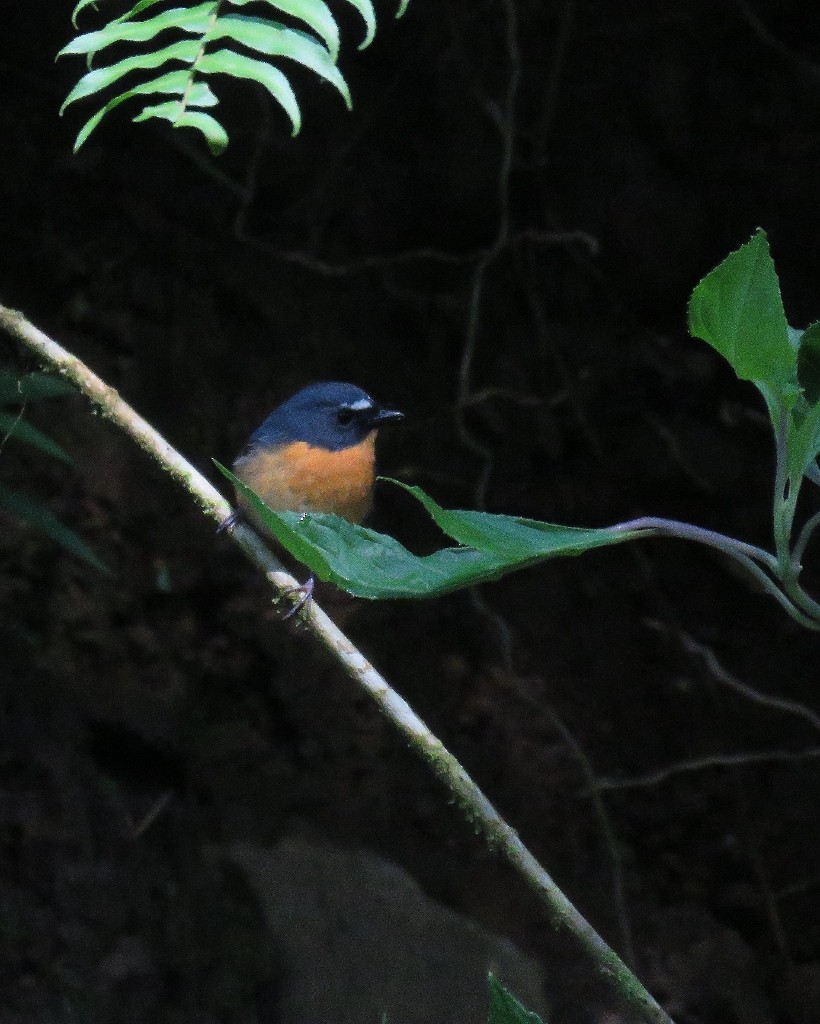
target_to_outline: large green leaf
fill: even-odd
[[[592,548],[626,542],[640,535],[638,531],[584,530],[477,512],[455,512],[441,508],[417,488],[407,489],[428,507],[443,530],[455,539],[470,535],[477,544],[445,548],[425,556],[416,556],[391,537],[323,513],[274,512],[228,470],[216,462],[219,469],[244,496],[275,539],[294,557],[305,564],[319,579],[333,583],[356,596],[366,598],[428,598],[499,578],[508,573],[556,556],[576,555]]]
[[[790,341],[778,280],[765,232],[759,230],[750,241],[728,256],[696,286],[689,303],[689,328],[692,335],[706,341],[727,359],[740,379],[769,382],[787,401],[796,395],[796,355]]]
[[[591,529],[563,526],[535,520],[476,511],[461,511],[444,509],[420,488],[387,478],[382,478],[401,487],[420,501],[442,531],[457,542],[517,562],[528,559],[541,560],[555,555],[568,556],[580,554],[588,550],[631,539],[636,535],[608,529]]]
[[[109,568],[104,564],[75,532],[63,524],[40,504],[21,493],[0,485],[0,508],[25,521],[35,530],[51,538],[71,553],[87,562],[100,571],[111,574]]]
[[[491,973],[488,978],[490,994],[490,1004],[488,1020],[488,1024],[543,1024],[541,1017],[535,1013],[526,1009]]]

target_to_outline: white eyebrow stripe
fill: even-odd
[[[345,407],[354,412],[373,408],[374,403],[369,399],[362,399],[353,403],[347,404]]]

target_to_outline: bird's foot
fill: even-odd
[[[216,533],[220,534],[226,531],[230,532],[239,523],[240,516],[238,511],[234,510],[217,526]]]
[[[300,594],[299,598],[289,610],[282,615],[282,621],[288,620],[304,607],[311,599],[313,594],[315,582],[315,578],[312,573],[303,585],[289,588],[282,593],[289,594]]]

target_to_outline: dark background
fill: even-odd
[[[801,327],[820,315],[817,242],[820,141],[820,18],[813,3],[670,0],[661,4],[531,0],[415,0],[399,23],[384,1],[376,43],[359,54],[356,12],[337,2],[354,111],[308,73],[293,72],[305,129],[291,141],[283,115],[249,85],[216,84],[232,145],[213,161],[199,138],[111,114],[77,157],[70,147],[93,102],[56,114],[83,65],[53,56],[70,37],[69,3],[38,0],[4,9],[0,77],[0,297],[79,354],[203,470],[230,459],[272,406],[311,379],[351,379],[408,414],[382,441],[382,468],[428,489],[444,505],[486,508],[579,525],[603,525],[646,513],[684,519],[769,546],[772,448],[761,400],[685,329],[685,304],[695,282],[761,225],[768,229],[790,322]],[[276,622],[256,574],[128,440],[73,398],[29,410],[77,459],[71,470],[10,442],[0,451],[0,479],[39,498],[117,571],[107,579],[3,515],[0,536],[0,1003],[3,1020],[262,1021],[276,983],[275,959],[250,892],[202,851],[238,838],[267,843],[306,823],[320,836],[373,848],[403,864],[432,895],[508,936],[545,963],[554,1022],[596,1020],[608,1004],[577,953],[552,933],[531,897],[471,832],[435,781],[337,670]],[[820,938],[817,874],[820,822],[815,730],[818,642],[701,548],[658,540],[540,566],[480,591],[426,603],[333,602],[335,616],[456,754],[588,918],[624,954],[630,932],[640,975],[683,1023],[818,1021]],[[421,549],[436,541],[413,502],[383,485],[374,523]],[[151,955],[139,982],[99,976],[99,964],[127,935]],[[3,340],[0,357],[25,371],[28,361]],[[596,806],[590,787],[619,779]],[[719,665],[755,694],[726,686]],[[777,709],[754,695],[794,702]]]

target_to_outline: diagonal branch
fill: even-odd
[[[566,929],[580,942],[599,974],[611,981],[622,999],[651,1024],[673,1024],[670,1018],[623,962],[575,908],[456,759],[313,600],[299,614],[299,620],[357,684],[362,687],[413,748],[445,783],[462,813],[538,895],[553,926]],[[218,491],[144,419],[82,362],[43,333],[18,312],[0,305],[0,327],[36,354],[43,364],[71,382],[185,489],[208,517],[222,524],[232,509]],[[296,584],[254,531],[240,523],[230,535],[254,565],[262,571],[280,598]]]

